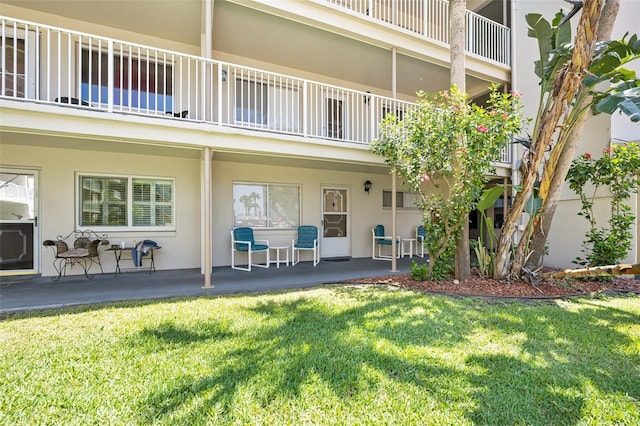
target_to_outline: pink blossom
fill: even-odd
[[[420,180],[423,182],[429,182],[430,180],[430,179],[429,175],[425,173],[425,174],[422,175]]]
[[[477,126],[477,130],[480,132],[485,133],[489,131],[488,127],[482,125],[478,125],[480,126]]]
[[[606,153],[612,153],[613,151],[613,149],[608,147],[607,147],[602,150]]]
[[[502,118],[506,120],[509,116],[509,114],[505,112],[504,114],[503,112]]]
[[[585,158],[589,160],[592,158],[591,154],[587,152],[587,153],[584,154]]]
[[[518,98],[518,99],[522,97],[523,95],[523,94],[512,90],[510,93],[514,98]]]

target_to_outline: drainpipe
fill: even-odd
[[[398,249],[397,244],[397,219],[396,196],[396,186],[397,176],[395,166],[392,170],[392,195],[391,199],[392,207],[392,249],[391,272],[397,272],[397,253]],[[397,60],[396,62],[397,51],[396,47],[392,47],[391,51],[392,57],[392,98],[396,100],[397,94],[396,82],[397,72]]]
[[[517,0],[511,0],[511,35],[510,39],[511,68],[511,90],[517,92],[518,85],[517,80],[518,77],[516,68],[517,64],[516,47],[516,14],[517,8],[516,6]],[[512,197],[515,197],[516,193],[514,187],[519,184],[519,171],[517,166],[518,148],[518,144],[511,144],[511,165]],[[519,218],[517,226],[517,229],[512,238],[514,244],[518,243],[519,230],[523,219]]]

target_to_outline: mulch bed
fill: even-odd
[[[546,299],[595,294],[626,293],[634,293],[640,295],[640,281],[629,277],[617,277],[611,282],[580,280],[561,280],[542,282],[534,286],[524,282],[509,282],[474,276],[457,284],[452,281],[414,281],[410,274],[395,275],[360,279],[348,281],[349,283],[366,284],[382,284],[395,286],[433,293],[446,294],[462,296],[476,296],[502,298]]]

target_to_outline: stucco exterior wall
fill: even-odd
[[[156,269],[201,268],[202,229],[201,216],[202,160],[176,156],[135,154],[83,149],[72,149],[22,145],[12,142],[10,135],[2,141],[2,164],[37,171],[39,179],[38,247],[41,251],[41,271],[44,276],[54,275],[53,252],[43,249],[42,242],[77,228],[77,192],[76,185],[79,173],[168,178],[175,178],[176,231],[150,232],[102,230],[113,243],[138,241],[146,238],[156,241],[164,248],[156,253]],[[295,167],[296,160],[291,159],[291,166],[222,161],[215,161],[215,154],[212,166],[212,189],[213,219],[212,234],[214,267],[230,265],[230,230],[234,227],[233,210],[233,182],[279,183],[301,185],[301,223],[315,225],[321,228],[321,187],[328,186],[347,188],[349,192],[350,235],[349,240],[351,257],[367,257],[371,255],[371,228],[380,223],[391,233],[391,209],[382,209],[382,191],[391,189],[391,175],[384,174]],[[421,219],[419,210],[398,210],[398,236],[411,239]],[[256,238],[268,239],[272,245],[290,246],[296,230],[269,230],[256,230]],[[115,261],[110,251],[100,255],[105,272],[112,272],[115,268]],[[364,190],[363,184],[368,179],[374,184],[368,195]],[[308,260],[305,252],[302,259]],[[72,274],[82,272],[75,269]]]
[[[516,50],[515,54],[516,62],[513,81],[513,88],[522,93],[525,113],[529,117],[534,117],[537,111],[539,95],[539,79],[534,72],[534,61],[538,59],[538,50],[536,40],[527,36],[526,13],[541,13],[549,22],[561,7],[567,12],[572,6],[568,3],[539,0],[515,0],[514,29]],[[567,268],[576,266],[571,263],[577,256],[585,256],[581,251],[585,233],[588,229],[588,222],[577,214],[580,210],[580,203],[576,194],[565,184],[559,205],[556,211],[548,240],[550,251],[544,262],[546,266]],[[640,125],[630,123],[628,119],[617,114],[613,117],[605,114],[596,116],[590,115],[583,130],[581,140],[576,155],[582,155],[587,151],[595,158],[601,156],[603,149],[609,147],[612,140],[619,138],[630,140],[640,137]],[[637,27],[637,19],[640,14],[640,3],[633,0],[622,0],[620,11],[617,18],[613,37],[620,37],[627,31],[635,31]],[[602,192],[596,202],[596,208],[599,226],[606,226],[609,215],[609,202]],[[638,258],[637,221],[632,233],[636,234],[626,261],[634,261]],[[639,215],[635,195],[630,202],[634,215]],[[575,37],[575,24],[578,20],[577,16],[572,19],[574,26],[573,34]]]
[[[382,190],[391,190],[391,176],[387,175],[320,169],[310,169],[295,167],[295,159],[290,167],[231,162],[218,162],[214,160],[212,168],[213,176],[213,265],[218,266],[230,264],[230,231],[233,227],[233,182],[273,183],[301,185],[301,224],[318,226],[321,233],[322,207],[322,187],[345,187],[349,192],[350,240],[351,257],[371,257],[371,228],[378,224],[384,224],[387,234],[391,234],[391,209],[382,209]],[[398,210],[398,236],[405,238],[413,237],[417,226],[421,223],[421,216],[418,210]],[[255,230],[256,238],[269,240],[271,245],[291,245],[291,241],[295,236],[295,230]],[[364,190],[363,184],[367,179],[373,182],[373,186],[368,195]]]
[[[12,144],[10,136],[4,136],[2,143],[2,164],[16,166],[37,171],[39,176],[39,199],[38,228],[39,246],[35,249],[41,251],[41,271],[44,276],[53,275],[53,252],[42,246],[42,241],[55,238],[61,234],[65,235],[77,228],[76,173],[102,173],[110,175],[175,178],[176,210],[176,230],[165,232],[114,232],[107,230],[97,232],[108,234],[110,241],[116,243],[124,241],[130,244],[135,240],[150,239],[157,241],[163,248],[156,256],[156,269],[172,269],[195,268],[200,266],[200,244],[201,234],[199,225],[192,226],[200,223],[200,166],[198,160],[163,156],[122,154],[112,152],[16,145]],[[115,260],[111,251],[101,254],[101,260],[105,271],[115,271]]]

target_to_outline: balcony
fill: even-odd
[[[442,0],[316,0],[327,3],[336,9],[351,13],[381,23],[385,24],[428,40],[449,45],[449,24],[448,1]],[[501,64],[510,65],[510,28],[470,11],[466,11],[466,49],[467,53]]]
[[[389,112],[401,116],[416,104],[401,100],[234,64],[126,42],[114,39],[3,17],[1,21],[2,60],[1,97],[5,99],[62,105],[89,110],[156,117],[160,119],[199,123],[315,139],[320,143],[327,141],[349,144],[366,145],[378,135],[378,124]],[[509,150],[505,150],[499,162],[510,162]]]

